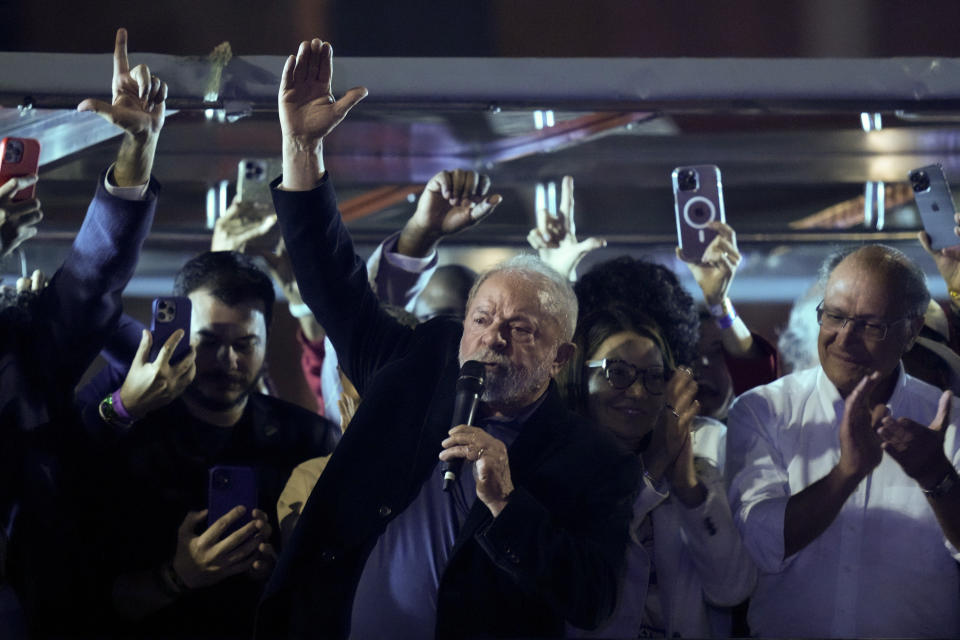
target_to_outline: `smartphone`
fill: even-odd
[[[0,185],[4,184],[11,178],[37,174],[39,165],[40,145],[39,141],[31,138],[21,138],[10,137],[0,140]],[[36,194],[36,183],[16,192],[13,198],[14,201],[28,200],[34,198]]]
[[[282,174],[282,161],[277,158],[246,158],[240,161],[238,170],[237,193],[241,201],[247,202],[268,204],[272,207],[273,201],[269,183]]]
[[[930,237],[932,249],[938,250],[948,247],[960,245],[960,239],[953,230],[957,225],[954,218],[955,209],[950,190],[941,165],[935,164],[913,170],[908,174],[917,207],[925,230]]]
[[[248,466],[222,466],[218,465],[209,469],[208,498],[208,510],[207,527],[211,526],[214,522],[240,504],[247,508],[243,516],[228,529],[224,536],[240,528],[252,520],[252,510],[258,506],[256,478],[254,470]]]
[[[678,241],[681,253],[686,260],[693,262],[700,262],[707,247],[717,233],[706,226],[713,221],[726,222],[725,217],[720,171],[716,165],[697,165],[676,168],[672,173],[672,182],[675,201],[675,210]]]
[[[178,344],[170,360],[171,363],[176,363],[186,356],[190,348],[190,340],[192,307],[189,298],[171,296],[155,298],[152,305],[152,314],[151,331],[153,338],[150,356],[150,360],[154,361],[157,357],[161,348],[168,338],[178,329],[184,329],[184,336]]]

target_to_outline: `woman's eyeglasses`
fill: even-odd
[[[606,379],[613,388],[620,390],[629,388],[637,379],[641,379],[644,388],[652,395],[661,395],[664,391],[666,384],[664,367],[654,367],[641,369],[623,360],[609,359],[605,358],[601,360],[588,361],[584,364],[589,368],[601,368]]]

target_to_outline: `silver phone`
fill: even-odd
[[[913,170],[908,174],[915,200],[924,228],[931,240],[931,247],[935,250],[960,245],[960,238],[956,235],[954,230],[957,225],[955,218],[955,208],[951,193],[941,165],[935,164]]]
[[[246,202],[268,204],[272,206],[272,196],[270,190],[270,184],[274,179],[282,174],[282,161],[278,158],[245,158],[240,161],[238,169],[237,192],[240,200]]]

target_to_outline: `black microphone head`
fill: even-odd
[[[485,366],[480,362],[471,360],[462,364],[456,386],[458,390],[463,390],[478,394],[482,393],[485,382]]]

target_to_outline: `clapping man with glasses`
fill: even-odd
[[[957,476],[960,448],[956,424],[958,404],[950,394],[905,374],[900,359],[917,338],[930,297],[922,271],[901,252],[882,245],[869,245],[851,252],[828,273],[823,302],[817,307],[819,367],[787,376],[742,395],[730,410],[727,461],[731,478],[731,505],[747,546],[762,572],[748,614],[752,634],[772,637],[960,637],[960,570],[960,481]]]

